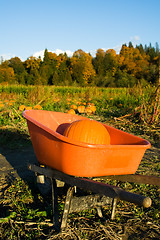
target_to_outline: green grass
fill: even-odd
[[[43,110],[66,112],[70,109],[71,104],[77,104],[77,101],[94,103],[96,107],[96,113],[91,115],[83,114],[83,115],[114,126],[120,129],[140,136],[150,141],[157,151],[144,158],[139,169],[139,173],[145,173],[159,176],[160,167],[158,150],[160,137],[159,114],[153,123],[146,122],[153,114],[153,109],[156,103],[155,92],[155,88],[147,87],[143,89],[136,87],[133,89],[121,88],[117,89],[111,88],[86,88],[66,87],[18,86],[14,85],[4,86],[0,86],[0,100],[3,104],[0,108],[0,146],[14,150],[26,147],[31,144],[26,121],[22,116],[22,111],[19,110],[19,106],[22,105],[34,107],[36,104],[40,104]],[[98,218],[94,209],[70,215],[69,220],[69,229],[66,235],[57,235],[47,222],[51,223],[52,213],[52,209],[51,196],[43,197],[38,191],[33,182],[31,184],[18,179],[13,180],[5,178],[0,199],[0,239],[47,239],[47,237],[51,239],[114,239],[118,236],[118,232],[123,231],[127,226],[127,231],[131,239],[156,239],[160,232],[159,224],[159,213],[160,209],[159,198],[160,193],[158,187],[146,185],[141,185],[126,183],[127,184],[119,183],[120,187],[129,191],[142,194],[151,197],[153,202],[151,208],[145,209],[126,202],[119,202],[115,220],[113,221],[109,220],[111,212],[110,206],[106,206],[103,210],[108,222]],[[59,207],[61,214],[64,204],[65,197],[61,195],[59,198]],[[118,184],[117,182],[107,181],[112,184]],[[30,221],[34,225],[27,225]],[[46,221],[46,225],[40,224]],[[68,105],[68,99],[70,99],[70,103]],[[12,101],[13,105],[8,104]]]
[[[38,104],[41,105],[43,110],[46,110],[62,112],[66,112],[70,109],[72,104],[76,104],[78,107],[77,101],[81,101],[81,104],[90,102],[95,104],[96,108],[95,114],[90,115],[84,114],[85,116],[97,119],[103,122],[113,122],[118,126],[120,124],[122,129],[139,135],[146,133],[146,129],[151,138],[159,140],[159,136],[160,110],[157,105],[156,98],[154,95],[156,87],[148,87],[142,88],[138,86],[132,89],[126,88],[99,88],[93,87],[89,88],[71,87],[37,86],[10,85],[4,86],[0,85],[0,132],[1,130],[0,143],[4,146],[8,140],[7,136],[15,134],[17,139],[22,136],[23,140],[22,142],[28,141],[27,136],[28,132],[26,122],[22,115],[22,111],[18,110],[20,105],[24,105],[27,107],[33,107]],[[153,123],[147,122],[155,116]],[[9,139],[10,141],[17,143],[13,137]],[[71,101],[68,103],[68,98]]]

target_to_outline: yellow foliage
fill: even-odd
[[[104,57],[105,55],[105,53],[103,49],[98,49],[96,55],[97,58],[99,56]]]
[[[121,66],[124,66],[125,70],[134,76],[142,72],[144,72],[144,68],[147,74],[149,64],[148,57],[146,54],[146,53],[141,54],[139,50],[136,48],[131,48],[124,45],[122,48],[118,57],[118,61]]]
[[[11,83],[15,78],[15,76],[14,71],[12,67],[8,67],[7,65],[5,66],[4,64],[4,67],[1,63],[0,68],[0,74],[2,79],[3,85],[8,85],[8,83]]]
[[[90,54],[86,53],[80,49],[75,52],[74,53],[72,58],[71,59],[71,70],[70,68],[71,74],[73,74],[74,76],[75,73],[78,74],[78,70],[80,75],[81,73],[85,84],[89,84],[88,83],[96,74],[95,70],[92,63],[93,58]]]
[[[106,54],[111,54],[114,58],[116,55],[116,51],[113,49],[108,49],[106,52]]]
[[[30,57],[25,61],[26,67],[27,68],[32,70],[39,69],[41,60],[42,59],[38,58],[32,56]]]
[[[48,52],[48,58],[51,60],[56,59],[57,55],[56,53]]]

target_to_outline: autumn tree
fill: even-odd
[[[39,73],[40,63],[41,65],[41,60],[42,59],[38,58],[32,56],[28,58],[25,62],[26,63],[24,63],[27,70],[28,74],[26,82],[28,84],[36,85],[40,85],[42,84],[41,79],[41,77]]]
[[[131,41],[127,44],[123,44],[118,55],[113,48],[106,51],[102,49],[98,49],[94,58],[89,54],[80,49],[74,52],[73,57],[68,57],[66,53],[58,55],[45,49],[43,61],[42,59],[31,56],[26,61],[22,62],[20,58],[14,57],[7,61],[1,61],[0,66],[0,82],[4,82],[22,84],[65,85],[73,85],[73,84],[81,86],[93,85],[105,87],[131,87],[138,82],[143,82],[146,84],[150,83],[155,85],[159,80],[160,62],[159,47],[157,42],[154,48],[151,44],[144,46],[141,44],[134,47]]]
[[[149,46],[145,45],[145,49],[144,47],[145,52],[149,58],[148,60],[149,64],[149,69],[148,73],[146,77],[147,81],[152,83],[155,84],[158,82],[159,76],[159,46],[157,42],[156,44],[156,48],[154,48],[151,44],[150,42]]]
[[[90,54],[86,53],[80,49],[76,51],[75,51],[71,59],[71,73],[73,81],[77,82],[78,83],[83,86],[87,86],[86,85],[91,83],[92,82],[95,75],[96,74],[94,69],[93,66],[92,61],[92,57]]]
[[[25,84],[25,79],[27,75],[27,73],[25,69],[24,65],[20,58],[16,57],[12,58],[9,61],[9,67],[12,67],[14,71],[16,80],[17,80],[19,84]]]
[[[130,41],[128,45],[129,48],[133,48],[133,45],[131,41]]]
[[[123,45],[120,52],[119,57],[119,62],[120,68],[121,70],[130,74],[138,79],[142,79],[144,77],[148,74],[149,63],[148,61],[149,59],[146,53],[142,51],[140,52],[138,48],[130,47]]]
[[[150,57],[149,60],[151,62],[153,62],[154,59],[157,55],[156,50],[151,44],[150,42],[149,46],[145,45],[145,53]]]
[[[46,85],[47,84],[51,85],[52,83],[53,76],[55,72],[57,69],[56,70],[57,62],[57,54],[50,52],[49,53],[47,49],[45,49],[44,54],[44,58],[40,68],[40,73],[43,79],[43,81]]]
[[[116,50],[111,49],[108,49],[105,54],[104,59],[103,66],[104,64],[104,74],[106,77],[107,73],[111,73],[112,75],[113,76],[114,76],[116,69],[118,65],[117,55],[115,51]]]
[[[95,82],[96,85],[106,87],[110,85],[111,86],[115,86],[114,82],[113,84],[114,78],[114,77],[118,64],[117,55],[115,50],[111,49],[108,49],[105,53],[103,49],[98,49],[96,55],[96,56],[93,61],[93,64],[97,74]]]
[[[93,59],[93,65],[97,75],[102,76],[104,75],[104,66],[103,64],[105,53],[103,49],[98,49],[96,53],[96,57],[94,58]]]
[[[71,85],[72,83],[71,72],[70,74],[69,67],[70,64],[68,63],[70,62],[68,57],[65,52],[64,54],[59,54],[56,58],[57,63],[56,66],[56,70],[53,76],[52,80],[52,84],[55,85]]]
[[[14,70],[13,68],[9,66],[9,62],[7,61],[2,61],[1,65],[0,66],[0,83],[3,82],[9,83],[11,84],[16,82],[15,73],[14,75]]]

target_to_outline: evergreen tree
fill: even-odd
[[[52,84],[56,86],[60,85],[59,84],[59,78],[58,71],[56,70],[53,75],[52,80]]]
[[[128,45],[129,48],[133,48],[133,45],[131,41],[130,41]]]
[[[93,65],[97,75],[101,76],[103,75],[104,77],[104,67],[103,63],[104,61],[105,53],[103,49],[98,49],[96,55],[95,59],[94,57],[93,60]]]

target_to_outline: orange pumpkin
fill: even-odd
[[[32,108],[36,110],[41,110],[42,109],[41,105],[36,105]]]
[[[86,113],[88,114],[92,114],[92,110],[90,106],[87,106],[85,110]]]
[[[85,120],[79,120],[71,123],[67,129],[65,130],[63,135],[74,140],[83,142],[91,144],[110,144],[110,136],[107,130],[102,123],[98,122],[97,121],[88,119],[83,119]]]
[[[74,115],[75,114],[75,110],[74,109],[70,109],[70,111],[69,109],[67,113],[69,114],[73,114]]]
[[[2,103],[0,103],[0,108],[3,108],[4,106],[4,104]]]
[[[11,106],[13,105],[13,102],[9,102],[8,105]]]
[[[25,111],[23,110],[27,107],[24,105],[20,105],[19,108],[20,111]]]
[[[84,113],[85,111],[85,106],[81,105],[83,106],[78,106],[78,108],[77,109],[79,113]]]
[[[32,108],[33,107],[29,106],[24,109],[26,110],[32,110]]]
[[[76,110],[77,108],[77,106],[73,104],[71,106],[72,109]]]

